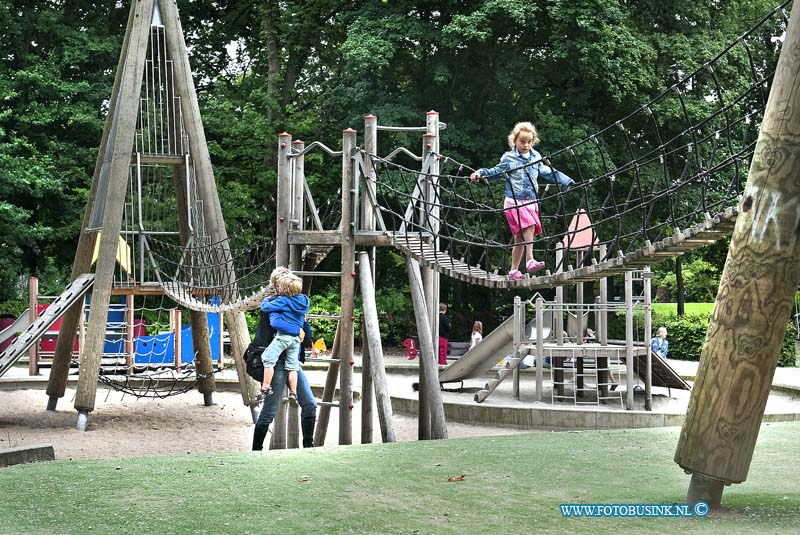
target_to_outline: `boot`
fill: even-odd
[[[254,429],[252,451],[261,451],[263,448],[263,444],[268,431],[268,427],[262,427],[256,426]]]
[[[301,420],[301,427],[303,439],[303,448],[310,448],[314,447],[313,440],[314,431],[315,425],[315,418],[305,418]]]

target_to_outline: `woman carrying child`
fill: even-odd
[[[297,404],[297,371],[299,367],[298,354],[301,340],[296,333],[302,330],[305,320],[305,316],[309,309],[309,298],[302,292],[302,278],[290,273],[277,278],[275,289],[278,295],[263,299],[261,306],[262,312],[269,313],[270,323],[277,333],[262,355],[262,360],[264,364],[264,377],[261,392],[255,401],[260,401],[273,393],[271,385],[275,365],[280,355],[286,351],[286,361],[285,368],[288,372],[289,400],[292,404]]]

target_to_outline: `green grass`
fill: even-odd
[[[685,313],[688,315],[705,314],[709,314],[713,311],[714,303],[685,303]],[[653,312],[665,315],[677,315],[677,303],[653,303],[652,306]]]
[[[730,511],[715,518],[562,518],[558,505],[564,503],[675,503],[684,501],[689,479],[672,460],[680,428],[521,434],[510,436],[269,452],[244,452],[94,461],[58,461],[0,469],[0,534],[140,533],[282,533],[583,533],[604,534],[795,533],[800,521],[800,478],[796,478],[798,423],[775,423],[763,425],[747,482],[725,488],[723,503]],[[448,482],[449,476],[465,475],[462,482]]]

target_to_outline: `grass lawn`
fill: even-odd
[[[730,511],[704,518],[562,518],[559,503],[679,503],[684,500],[689,479],[672,460],[680,428],[521,434],[510,436],[254,453],[205,454],[98,461],[58,461],[0,469],[0,534],[135,533],[212,534],[277,533],[502,533],[683,534],[694,533],[796,533],[800,522],[800,482],[796,449],[800,423],[775,423],[763,425],[747,482],[725,488],[723,503]],[[450,477],[464,474],[463,482],[447,482]]]
[[[709,314],[713,311],[714,303],[685,303],[685,312],[688,315],[703,314]],[[677,303],[653,303],[652,306],[653,311],[660,314],[675,315],[677,314]]]

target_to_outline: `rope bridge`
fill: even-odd
[[[533,244],[535,259],[544,260],[549,268],[544,275],[511,282],[506,279],[512,241],[503,213],[503,175],[471,184],[470,167],[442,154],[430,154],[420,171],[360,150],[357,156],[364,176],[375,176],[375,205],[380,214],[379,222],[398,249],[442,273],[476,284],[493,287],[524,287],[541,288],[597,279],[663,260],[719,240],[732,232],[738,211],[737,206],[749,169],[787,21],[786,2],[770,13],[718,55],[621,120],[530,165],[544,164],[570,175],[577,183],[564,193],[553,185],[539,189],[539,209],[544,231]],[[590,244],[577,244],[580,232],[591,234]],[[433,173],[433,158],[437,160],[441,171]],[[745,84],[741,73],[749,73]]]

